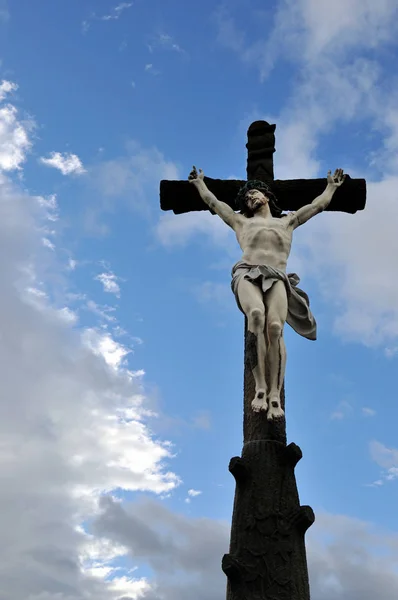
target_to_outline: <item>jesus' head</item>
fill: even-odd
[[[272,215],[275,217],[280,217],[282,212],[277,203],[276,197],[271,190],[268,185],[261,181],[257,180],[250,180],[240,189],[236,201],[236,205],[240,212],[247,217],[252,217],[264,205],[268,204]]]

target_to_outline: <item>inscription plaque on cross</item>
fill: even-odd
[[[231,459],[229,469],[236,481],[236,486],[229,553],[222,558],[222,568],[227,577],[227,600],[310,600],[304,534],[314,520],[312,508],[300,505],[294,470],[302,455],[299,446],[286,442],[285,401],[283,374],[286,357],[283,339],[283,327],[286,320],[299,334],[315,340],[316,325],[309,308],[308,297],[297,287],[298,279],[295,274],[285,274],[293,230],[323,210],[353,213],[364,208],[366,200],[366,183],[364,179],[352,179],[339,169],[325,179],[274,180],[273,157],[275,150],[275,126],[263,121],[255,121],[248,129],[247,181],[211,179],[193,169],[189,181],[160,181],[160,208],[179,214],[190,211],[212,210],[234,229],[244,254],[241,261],[234,265],[232,287],[239,307],[245,315],[243,456]],[[282,216],[281,211],[293,211]]]

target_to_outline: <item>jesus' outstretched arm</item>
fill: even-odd
[[[212,210],[228,225],[235,230],[239,223],[240,219],[240,215],[236,214],[232,208],[222,201],[219,201],[213,193],[209,191],[204,181],[204,172],[200,169],[198,174],[196,167],[194,166],[188,178],[188,179],[197,189],[201,198],[209,207]]]
[[[308,220],[326,209],[329,205],[337,188],[341,186],[346,177],[342,169],[336,169],[335,173],[332,176],[331,171],[328,172],[327,179],[327,185],[323,193],[312,201],[313,202],[302,207],[294,213],[289,216],[290,220],[290,224],[294,229],[308,221]]]

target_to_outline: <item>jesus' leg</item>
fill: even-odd
[[[269,344],[268,348],[269,378],[270,389],[269,390],[269,406],[267,416],[269,420],[283,416],[284,412],[281,406],[280,394],[284,378],[286,362],[286,353],[283,335],[283,330],[287,315],[287,296],[285,286],[282,281],[277,281],[267,293],[265,297],[265,301],[267,308],[267,332]]]
[[[255,396],[251,404],[254,411],[267,410],[268,406],[267,401],[267,391],[265,375],[266,344],[264,331],[265,327],[265,310],[262,290],[256,285],[249,281],[242,278],[239,283],[238,288],[238,296],[240,304],[247,318],[247,325],[248,329],[247,334],[248,352],[251,368],[255,382]]]

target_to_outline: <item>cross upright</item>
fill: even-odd
[[[270,420],[264,411],[253,411],[253,399],[256,395],[253,364],[257,364],[257,352],[253,344],[253,337],[245,317],[244,395],[243,449],[241,457],[231,458],[229,469],[236,481],[236,485],[229,552],[222,558],[222,568],[227,577],[227,600],[309,600],[310,595],[304,536],[314,519],[314,514],[310,506],[300,506],[294,470],[302,455],[300,448],[294,443],[287,444],[285,415]],[[247,181],[262,182],[269,191],[269,197],[276,197],[280,210],[298,211],[323,193],[327,179],[274,180],[273,157],[275,150],[275,126],[263,121],[256,121],[250,125],[247,134]],[[189,181],[164,181],[160,182],[160,202],[162,210],[173,210],[175,214],[209,209]],[[366,200],[366,183],[364,179],[351,179],[347,174],[343,185],[336,190],[326,210],[354,213],[364,208]],[[223,180],[204,177],[204,181],[210,193],[236,211],[235,199],[246,182],[238,180]],[[284,382],[280,396],[281,409],[285,409]],[[270,202],[271,214],[276,207]]]

